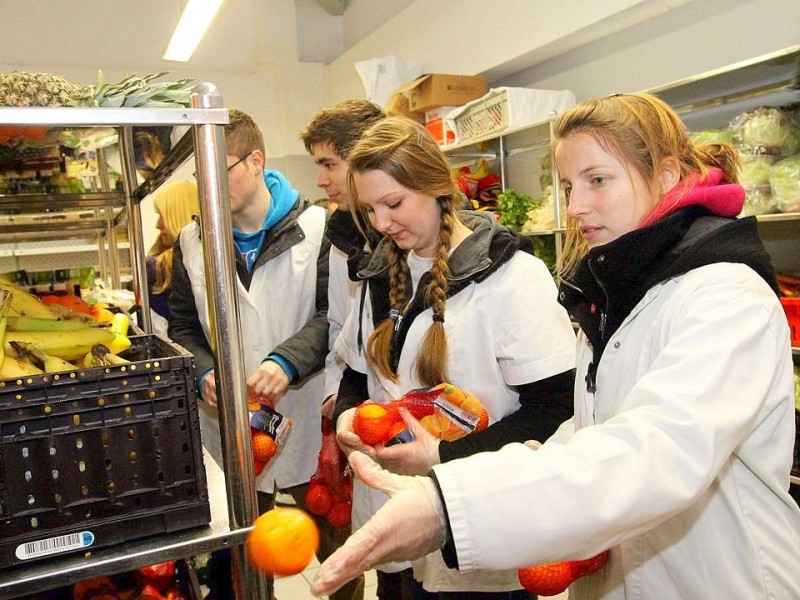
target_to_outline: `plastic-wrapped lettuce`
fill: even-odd
[[[800,212],[800,153],[779,161],[770,167],[770,175],[769,180],[773,198],[779,209],[783,212]]]
[[[739,159],[740,166],[739,181],[743,186],[751,186],[768,185],[770,176],[770,168],[777,159],[775,156],[763,154],[748,154],[739,152]]]
[[[778,108],[770,107],[760,107],[755,109],[741,113],[732,120],[729,127],[733,134],[734,142],[739,145],[762,148],[771,153],[779,154],[782,148],[793,144],[795,123],[788,113]]]
[[[732,132],[726,128],[719,128],[715,129],[708,129],[690,133],[689,135],[693,142],[698,145],[709,143],[724,143],[733,144],[734,142]]]

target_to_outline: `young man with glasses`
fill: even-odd
[[[233,229],[238,298],[248,391],[268,397],[282,415],[292,421],[292,428],[283,445],[257,478],[260,513],[273,507],[277,491],[290,494],[302,508],[308,483],[315,470],[320,446],[320,411],[323,395],[323,367],[328,348],[327,297],[329,243],[325,235],[326,211],[299,194],[279,171],[265,169],[265,149],[262,134],[251,117],[233,108],[225,131],[229,200]],[[213,355],[208,341],[209,321],[200,223],[194,223],[184,228],[174,249],[172,294],[169,303],[171,314],[168,335],[194,354],[200,395],[200,419],[204,446],[218,463],[222,464]],[[218,581],[216,599],[225,598],[230,588]],[[318,555],[321,561],[333,550],[322,543]],[[215,569],[221,579],[229,575],[224,569]]]

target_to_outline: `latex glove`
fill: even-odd
[[[337,394],[332,394],[324,400],[320,410],[321,416],[328,419],[332,419],[336,403]]]
[[[361,527],[352,534],[345,543],[328,558],[317,571],[311,590],[316,595],[326,595],[335,591],[350,580],[379,564],[391,561],[402,561],[420,558],[442,547],[446,537],[446,527],[443,504],[434,483],[429,477],[410,477],[393,474],[381,468],[367,456],[355,451],[350,457],[350,463],[357,475],[368,485],[389,495],[389,500]]]
[[[248,388],[258,395],[267,396],[275,407],[288,389],[289,383],[289,377],[281,366],[276,362],[272,360],[265,360],[246,381]]]
[[[416,419],[405,408],[400,408],[399,412],[414,438],[411,442],[392,445],[387,447],[383,446],[375,448],[375,455],[381,465],[392,472],[404,475],[427,475],[433,465],[440,464],[439,448],[440,440],[434,436]]]
[[[215,371],[211,369],[204,377],[201,383],[200,388],[201,399],[212,407],[217,407],[217,396],[215,380]]]
[[[337,441],[344,454],[349,457],[352,452],[359,451],[368,455],[374,458],[374,448],[362,442],[360,437],[353,431],[353,424],[356,408],[351,408],[341,414],[336,423],[336,431]]]

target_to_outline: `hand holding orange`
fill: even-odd
[[[278,507],[264,513],[256,519],[253,530],[249,534],[247,540],[247,551],[249,559],[255,567],[273,575],[286,576],[302,572],[309,564],[317,551],[319,543],[319,531],[313,519],[300,509]]]

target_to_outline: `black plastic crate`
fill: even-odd
[[[147,536],[204,525],[211,520],[203,461],[192,356],[179,346],[158,335],[132,336],[132,347],[123,355],[132,362],[123,365],[79,370],[58,375],[40,375],[17,380],[0,381],[0,569],[64,553],[86,551]]]

